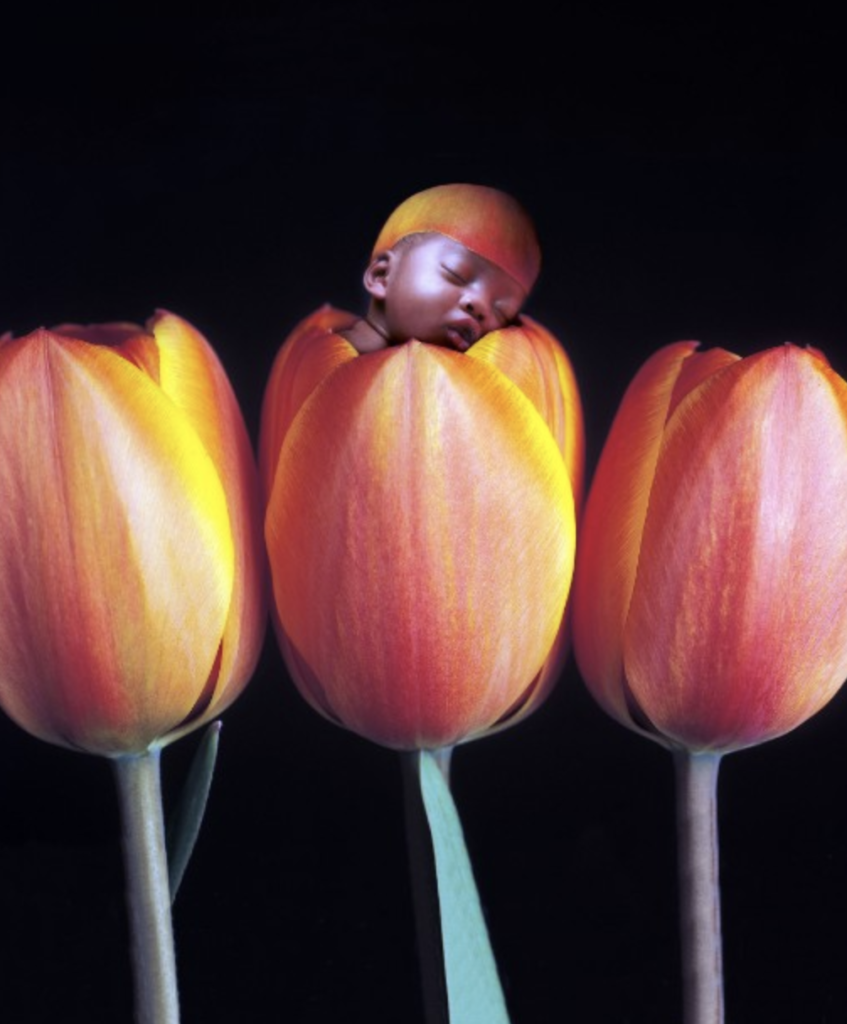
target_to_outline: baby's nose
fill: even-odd
[[[464,301],[463,306],[464,311],[476,319],[481,322],[485,319],[486,313],[486,307],[484,301],[479,297],[467,296]]]

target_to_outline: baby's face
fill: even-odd
[[[416,237],[408,244],[395,247],[384,282],[384,323],[393,343],[413,339],[465,351],[485,333],[509,325],[517,317],[526,298],[526,290],[498,266],[468,249],[460,243],[443,235],[432,233]]]

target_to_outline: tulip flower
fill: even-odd
[[[581,418],[570,366],[559,344],[535,322],[494,332],[464,354],[415,342],[362,356],[331,328],[351,317],[327,306],[302,323],[279,353],[266,391],[260,440],[260,468],[267,499],[266,534],[273,586],[275,627],[293,680],[306,700],[323,715],[378,743],[401,750],[446,748],[520,720],[548,693],[562,656],[561,632],[572,573],[575,541],[575,494],[582,484]]]
[[[820,352],[787,344],[743,358],[720,349],[699,353],[693,341],[663,347],[645,363],[626,392],[602,452],[584,509],[573,595],[574,652],[581,675],[600,706],[619,722],[672,750],[678,777],[681,876],[687,1024],[722,1020],[715,788],[721,755],[784,735],[821,710],[840,688],[847,673],[847,387]]]
[[[446,777],[451,749],[514,723],[537,708],[555,682],[568,645],[569,620],[565,613],[573,567],[576,514],[582,490],[583,446],[581,404],[570,363],[555,338],[526,316],[517,325],[487,334],[464,354],[414,341],[361,356],[336,330],[351,321],[351,315],[327,305],[300,324],[278,354],[266,391],[260,436],[260,469],[267,505],[265,530],[273,585],[272,619],[290,674],[305,700],[326,718],[401,753],[406,785],[407,830],[427,1019],[508,1021],[466,848]],[[438,934],[430,934],[429,901],[438,900]]]
[[[208,342],[183,319],[161,310],[145,328],[131,324],[69,325],[0,339],[0,578],[0,706],[24,729],[42,740],[114,759],[127,826],[128,870],[146,870],[136,861],[159,855],[155,850],[137,851],[134,843],[152,841],[160,814],[159,751],[174,739],[213,720],[241,693],[257,663],[266,623],[256,467],[242,415],[225,372]],[[161,953],[158,964],[139,964],[139,987],[162,989],[152,974],[169,975],[171,953]],[[159,921],[135,923],[161,932],[158,942],[169,944],[169,898],[158,898]],[[175,1020],[175,990],[150,1012],[150,1019]]]

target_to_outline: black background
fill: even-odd
[[[658,346],[688,337],[745,354],[787,340],[822,347],[839,373],[847,373],[843,26],[839,17],[818,22],[807,8],[746,19],[694,4],[666,15],[575,5],[545,16],[525,2],[503,10],[434,0],[424,5],[314,0],[282,14],[198,5],[195,16],[118,18],[75,8],[72,19],[4,27],[0,142],[0,328],[20,333],[65,321],[144,320],[161,306],[190,319],[221,353],[255,439],[263,383],[277,348],[294,322],[324,301],[361,308],[360,274],[382,220],[399,201],[420,188],[447,181],[479,181],[515,193],[535,215],[544,248],[544,272],[527,310],[559,336],[573,360],[585,403],[590,471],[627,381]],[[219,762],[206,821],[174,910],[183,1019],[187,1022],[283,1021],[293,1024],[422,1024],[397,755],[323,722],[293,692],[270,632],[256,678],[224,718]],[[591,702],[571,662],[549,702],[518,728],[457,750],[454,786],[514,1024],[657,1024],[681,1019],[671,755],[612,722]],[[719,785],[727,1010],[733,1024],[829,1024],[847,1019],[847,697],[842,693],[818,716],[787,737],[724,759]],[[130,1021],[132,1001],[115,790],[108,761],[49,747],[0,718],[0,1014],[8,1023]],[[170,807],[197,742],[193,735],[164,751],[165,798]]]

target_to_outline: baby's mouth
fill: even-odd
[[[446,330],[447,335],[452,345],[461,351],[467,350],[478,338],[478,331],[476,326],[471,320],[447,325]]]

